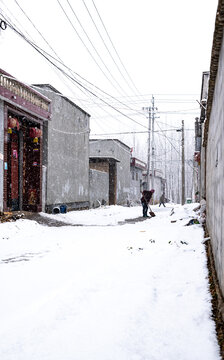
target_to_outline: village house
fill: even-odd
[[[89,208],[89,123],[90,115],[62,94],[52,86],[48,84],[39,84],[32,87],[51,100],[51,109],[52,115],[51,120],[46,125],[43,132],[43,163],[45,176],[43,179],[43,211],[56,213],[60,211]]]
[[[150,171],[150,185],[153,181],[153,183],[153,187],[155,191],[153,195],[152,202],[154,204],[156,204],[160,202],[160,198],[162,194],[164,195],[167,200],[166,195],[165,189],[166,187],[166,181],[163,177],[163,174],[161,170],[155,169],[154,171],[154,175],[153,180],[152,182],[152,171]],[[147,172],[143,172],[143,189],[146,190],[151,190],[147,188]]]
[[[51,102],[48,98],[37,91],[19,81],[4,71],[0,69],[0,211],[15,211],[19,210],[34,211],[42,211],[42,195],[43,191],[42,187],[43,173],[43,130],[50,120],[51,116],[50,106]]]
[[[96,203],[106,203],[110,205],[127,205],[130,197],[130,168],[131,150],[128,146],[117,139],[107,139],[105,140],[95,139],[90,141],[90,202],[93,206]]]
[[[207,71],[202,73],[202,81],[200,101],[201,107],[200,118],[195,118],[195,142],[194,165],[194,181],[195,197],[195,201],[198,202],[205,196],[206,189],[205,188],[205,158],[206,160],[205,151],[205,147],[203,146],[204,138],[204,127],[206,115],[206,107],[208,94],[208,90],[209,72]]]

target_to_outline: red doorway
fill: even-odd
[[[29,117],[14,113],[10,111],[7,117],[7,131],[6,136],[7,140],[5,144],[6,156],[7,160],[5,163],[5,203],[6,205],[5,210],[10,211],[17,211],[21,210],[39,212],[42,207],[41,202],[42,198],[41,197],[42,186],[41,182],[42,176],[42,126]]]
[[[23,155],[23,209],[29,211],[40,211],[41,195],[41,149],[40,138],[35,137],[31,137],[31,131],[32,127],[27,127],[24,134]]]
[[[8,202],[8,207],[13,211],[19,210],[19,138],[18,131],[14,130],[11,134],[8,134],[8,162],[7,160],[8,168],[7,184]]]

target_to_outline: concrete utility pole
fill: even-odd
[[[181,144],[182,150],[182,156],[181,154],[182,160],[182,191],[181,204],[184,205],[185,203],[185,152],[184,135],[184,120],[182,120],[182,125],[181,129],[176,130],[177,132],[181,132],[182,134]]]
[[[142,110],[146,110],[148,113],[148,145],[147,168],[147,190],[151,189],[150,188],[150,162],[151,144],[151,107],[143,107]]]
[[[155,168],[154,170],[155,164],[155,154],[154,135],[154,130],[155,114],[155,110],[157,110],[158,109],[154,107],[154,97],[152,94],[152,107],[143,107],[142,110],[147,110],[148,112],[148,117],[149,121],[148,128],[148,150],[147,169],[147,189],[150,190],[150,188],[154,189],[154,176]],[[152,172],[151,183],[151,187],[150,184],[150,161],[151,160]]]
[[[153,190],[154,188],[154,171],[155,155],[155,151],[154,134],[154,127],[155,115],[154,110],[155,112],[154,103],[154,98],[152,95],[152,179],[151,186]]]
[[[186,204],[185,203],[185,154],[184,150],[185,152],[184,137],[184,120],[182,120],[182,130],[181,128],[182,134],[182,205]]]

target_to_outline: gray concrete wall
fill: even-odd
[[[94,207],[101,204],[102,205],[109,204],[109,173],[107,172],[97,170],[93,169],[90,169],[90,173],[89,177],[90,183],[90,207]]]
[[[4,134],[4,103],[1,99],[0,101],[0,211],[3,211],[3,192],[4,174]]]
[[[155,191],[153,195],[154,202],[155,204],[159,203],[160,197],[161,196],[163,192],[163,188],[162,179],[161,177],[155,176],[154,179],[154,187]],[[167,197],[166,195],[165,193],[165,197]]]
[[[89,204],[89,117],[87,114],[61,95],[47,89],[39,88],[39,91],[52,100],[51,107],[52,117],[48,124],[48,132],[45,136],[44,163],[47,167],[46,205],[48,207],[54,204],[66,204],[71,208],[76,208],[75,204],[84,203]]]
[[[131,170],[130,177],[130,189],[129,200],[137,204],[140,203],[141,195],[142,197],[141,192],[144,189],[141,189],[142,174],[142,170],[138,168],[134,167],[131,167],[130,172]],[[137,180],[136,177],[136,173],[137,175]],[[134,176],[134,180],[133,178]]]
[[[223,294],[224,296],[224,156],[223,158],[224,150],[224,143],[223,139],[224,129],[224,101],[223,103],[224,95],[224,44],[222,44],[220,55],[218,71],[216,81],[209,127],[209,131],[207,149],[206,153],[207,157],[206,162],[206,189],[207,211],[207,215],[206,219],[211,241],[216,268],[217,273],[220,285]]]
[[[200,156],[201,158],[199,170],[200,170],[200,199],[205,196],[206,192],[206,187],[205,183],[206,175],[205,176],[206,160],[205,162],[206,158],[205,147],[201,147],[201,152]]]
[[[130,162],[131,156],[129,147],[117,140],[90,140],[90,156],[106,157],[110,157],[119,160],[117,163],[117,192],[116,196],[118,205],[126,205],[130,195]]]

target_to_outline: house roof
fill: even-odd
[[[134,157],[132,157],[131,160],[131,166],[133,166],[137,168],[139,168],[143,170],[145,170],[147,168],[147,164],[144,162]]]
[[[92,139],[88,140],[91,142],[95,142],[100,141],[100,142],[104,141],[105,142],[109,142],[111,141],[116,142],[120,144],[124,147],[126,147],[130,152],[131,148],[129,146],[122,142],[118,139]]]
[[[0,67],[0,74],[4,76],[9,79],[11,79],[17,83],[20,84],[31,92],[37,95],[42,98],[49,103],[51,102],[51,100],[42,94],[38,91],[34,89],[30,86],[17,79],[2,69]]]
[[[1,69],[0,70],[0,95],[1,99],[21,110],[26,112],[43,120],[50,120],[51,116],[51,100],[38,91],[18,80],[14,77],[8,73]]]
[[[89,158],[90,162],[92,160],[102,160],[109,161],[120,162],[120,160],[118,160],[118,159],[114,157],[102,156],[90,156]]]
[[[220,52],[223,37],[224,19],[224,0],[219,0],[217,10],[215,22],[215,28],[213,37],[213,41],[211,54],[210,71],[209,85],[208,94],[206,114],[206,118],[204,132],[204,141],[203,146],[206,146],[208,137],[208,132],[210,117],[212,106],[214,92],[216,79],[218,68]]]
[[[81,108],[67,97],[65,96],[55,88],[52,85],[48,84],[32,84],[33,87],[41,88],[45,90],[49,89],[49,91],[50,91],[57,94],[67,101],[72,105],[74,106],[84,113],[88,116],[90,117],[91,115],[86,112],[86,111]]]

